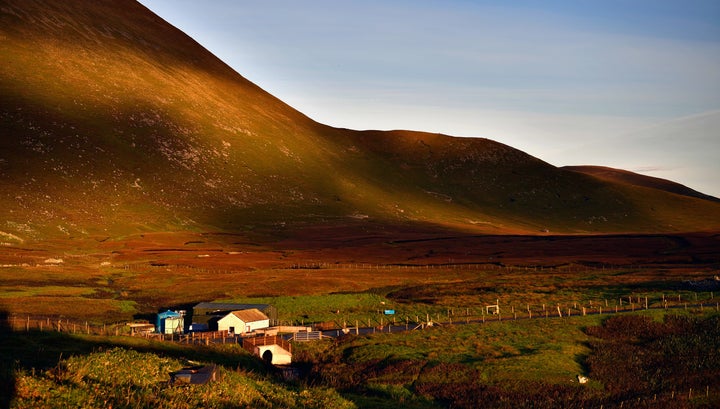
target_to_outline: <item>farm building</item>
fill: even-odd
[[[133,323],[129,323],[125,324],[130,328],[131,335],[145,335],[149,334],[154,333],[156,329],[155,325],[147,322],[135,322]]]
[[[190,328],[194,329],[199,328],[214,330],[218,329],[217,324],[218,320],[233,311],[256,309],[265,314],[273,325],[277,324],[277,311],[274,306],[267,304],[246,304],[224,303],[204,302],[198,304],[193,307],[191,320],[192,324]]]
[[[169,310],[165,312],[158,313],[155,327],[159,333],[165,334],[184,333],[184,312],[172,311]]]
[[[231,334],[242,334],[269,327],[269,318],[263,313],[257,309],[247,309],[245,310],[241,310],[233,311],[221,318],[217,322],[219,331],[227,331]]]

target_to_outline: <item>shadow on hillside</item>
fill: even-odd
[[[10,407],[10,403],[15,395],[16,391],[16,382],[13,369],[12,355],[6,349],[10,342],[12,335],[11,329],[8,320],[8,315],[6,311],[0,311],[0,408],[4,409]]]
[[[61,360],[70,356],[85,355],[116,347],[130,349],[145,353],[151,353],[184,361],[190,361],[214,363],[230,369],[241,368],[259,374],[268,373],[268,368],[254,356],[239,350],[238,353],[205,346],[192,347],[170,342],[150,341],[143,338],[125,337],[112,337],[77,335],[52,331],[24,330],[15,330],[11,327],[8,313],[0,310],[0,409],[9,408],[17,393],[16,370],[39,373],[44,370],[56,367]]]
[[[626,298],[631,295],[637,295],[649,293],[655,293],[664,294],[669,297],[679,291],[684,290],[682,281],[678,280],[655,280],[653,281],[631,282],[626,283],[610,284],[590,285],[582,287],[575,287],[579,290],[583,288],[592,293],[600,293],[611,302],[616,302],[621,297]]]

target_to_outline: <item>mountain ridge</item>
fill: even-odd
[[[472,232],[541,234],[547,231],[573,233],[702,230],[720,228],[720,206],[698,197],[675,197],[655,188],[649,195],[630,186],[558,168],[504,144],[481,138],[462,138],[412,131],[355,131],[321,125],[251,83],[187,36],[133,0],[52,2],[4,0],[0,4],[0,55],[7,64],[0,68],[0,128],[3,132],[0,188],[0,231],[22,238],[116,236],[148,231],[250,231],[261,229],[277,233],[310,224],[344,225],[370,219],[377,225],[413,224]]]

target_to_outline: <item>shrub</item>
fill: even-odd
[[[648,318],[637,316],[622,316],[610,318],[600,327],[587,328],[588,333],[601,338],[591,343],[592,352],[587,360],[591,377],[604,383],[615,400],[623,400],[647,397],[672,391],[705,390],[707,386],[716,389],[720,386],[720,380],[717,375],[720,367],[720,316],[701,318],[667,315],[663,322],[654,322]]]

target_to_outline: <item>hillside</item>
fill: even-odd
[[[563,233],[690,231],[720,228],[720,204],[703,198],[683,196],[652,187],[640,187],[557,168],[527,154],[491,140],[402,131],[385,132],[336,129],[316,123],[241,76],[187,36],[133,0],[71,0],[60,2],[33,0],[1,0],[0,7],[0,133],[0,232],[2,242],[15,243],[49,238],[114,237],[149,231],[258,231],[275,236],[311,225],[372,224],[374,229],[398,225],[482,233]]]
[[[714,201],[720,201],[718,198],[704,194],[681,184],[665,179],[648,176],[635,173],[629,171],[602,166],[566,166],[562,168],[594,176],[600,179],[615,182],[661,190],[680,195]]]

